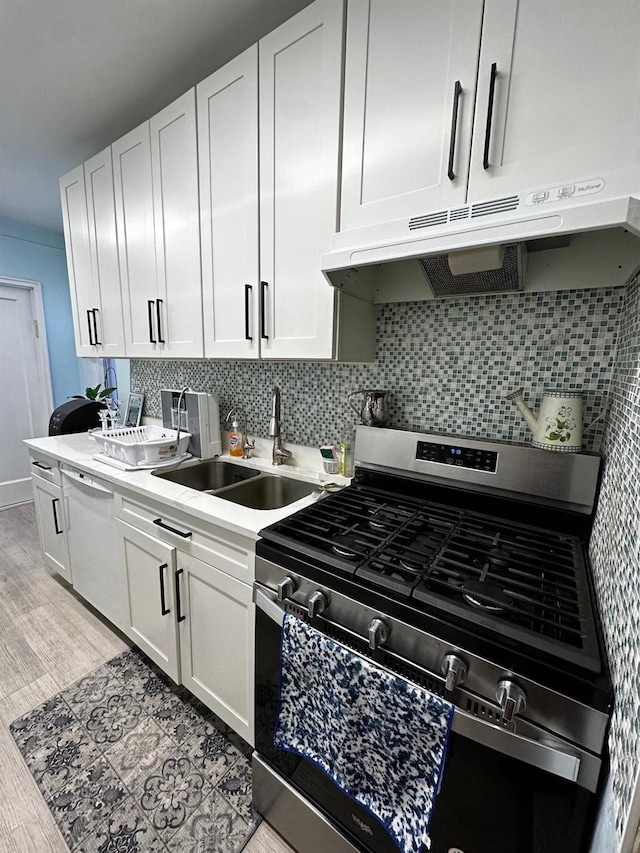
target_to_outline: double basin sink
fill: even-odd
[[[176,469],[152,471],[153,475],[180,485],[236,503],[248,508],[263,510],[277,509],[288,505],[310,494],[317,489],[317,485],[281,476],[272,475],[247,467],[214,459],[194,463],[188,463]]]

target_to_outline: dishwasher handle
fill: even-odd
[[[109,495],[113,495],[113,490],[107,487],[100,482],[81,472],[63,467],[61,468],[63,476],[88,488]]]

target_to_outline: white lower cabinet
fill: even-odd
[[[45,562],[48,566],[70,583],[72,580],[67,546],[66,529],[66,517],[61,486],[60,486],[32,473],[32,482],[41,548]]]
[[[168,515],[161,504],[112,491],[94,478],[70,468],[31,452],[32,478],[41,546],[46,564],[74,585],[74,590],[100,611],[177,684],[182,684],[250,744],[254,745],[254,605],[252,599],[254,564],[253,540],[173,508]]]
[[[119,557],[124,568],[125,586],[125,616],[124,631],[136,645],[140,648],[178,684],[180,680],[180,669],[178,655],[177,618],[175,611],[175,601],[176,549],[145,533],[117,519]]]
[[[182,621],[179,625],[181,680],[186,687],[253,746],[254,608],[252,600],[252,588],[212,566],[178,551],[177,558],[177,581],[180,596]]]
[[[254,609],[251,586],[182,550],[119,519],[118,524],[119,556],[124,567],[126,610],[124,630],[134,643],[138,646],[177,683],[181,683],[252,745],[254,741],[253,710],[253,661]]]

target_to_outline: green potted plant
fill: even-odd
[[[72,395],[71,399],[87,399],[98,402],[111,395],[115,389],[115,387],[107,387],[101,390],[101,383],[93,388],[88,386],[85,390],[85,395]]]

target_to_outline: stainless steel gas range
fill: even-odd
[[[452,702],[455,707],[449,753],[429,832],[432,853],[580,853],[587,851],[606,762],[606,741],[613,699],[586,550],[598,481],[600,457],[593,454],[564,454],[477,439],[359,427],[356,442],[356,471],[353,483],[261,532],[256,559],[256,751],[254,755],[254,806],[301,853],[398,850],[381,825],[308,761],[274,747],[273,732],[278,705],[280,632],[287,611],[376,663]]]

